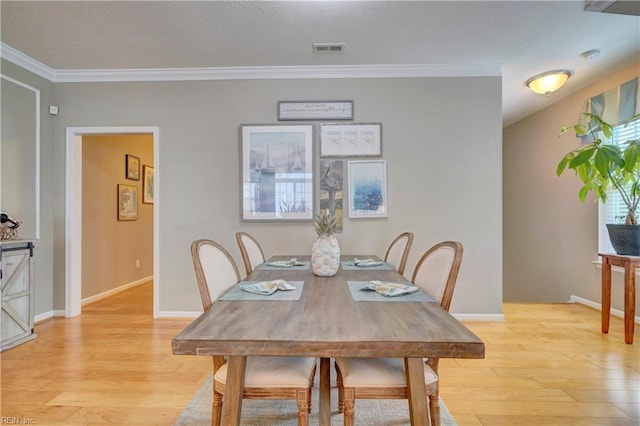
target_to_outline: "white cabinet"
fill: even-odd
[[[34,278],[33,255],[33,242],[27,241],[3,241],[0,246],[1,276],[0,282],[1,288],[1,315],[0,319],[1,337],[1,350],[3,351],[28,341],[36,337],[33,326],[34,318],[34,301],[33,294]]]

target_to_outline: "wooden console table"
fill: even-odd
[[[624,315],[625,343],[632,344],[635,324],[635,290],[636,268],[640,267],[640,257],[612,254],[598,253],[602,258],[602,302],[601,329],[602,333],[608,333],[609,329],[611,300],[611,266],[624,267]]]

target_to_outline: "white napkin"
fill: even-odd
[[[279,260],[266,262],[265,264],[269,266],[278,267],[283,267],[288,268],[286,267],[302,266],[305,264],[301,262],[298,262],[296,258],[292,258],[289,260]]]
[[[292,285],[281,279],[276,280],[256,282],[256,283],[241,285],[241,289],[248,292],[265,295],[270,295],[278,290],[285,291],[295,290],[297,288]]]
[[[369,281],[371,282],[360,290],[366,290],[373,291],[384,296],[392,297],[415,292],[419,289],[417,286],[410,284],[395,283],[389,282],[373,281]]]
[[[362,259],[354,258],[348,262],[348,264],[353,265],[360,267],[370,267],[382,265],[385,262],[379,261],[377,261],[373,259]]]

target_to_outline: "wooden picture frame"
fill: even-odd
[[[117,187],[117,191],[118,221],[126,221],[137,220],[138,214],[138,188],[132,185],[118,184]]]
[[[387,197],[387,185],[386,164],[386,160],[360,160],[360,161],[348,161],[349,211],[349,218],[376,218],[387,217],[388,212]]]
[[[125,161],[126,179],[133,180],[140,180],[140,158],[134,155],[126,154],[125,157]]]
[[[382,155],[382,123],[342,124],[328,123],[320,125],[320,157],[373,157]]]
[[[246,221],[313,221],[314,212],[313,125],[241,125],[241,220]]]
[[[147,204],[154,204],[154,167],[147,165],[143,165],[142,184],[142,191],[143,195],[142,199],[142,203]]]

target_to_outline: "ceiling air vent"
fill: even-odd
[[[600,12],[618,14],[640,16],[640,2],[636,1],[616,0],[586,0],[584,8],[585,11]]]
[[[341,53],[344,51],[345,43],[313,43],[313,53]]]

